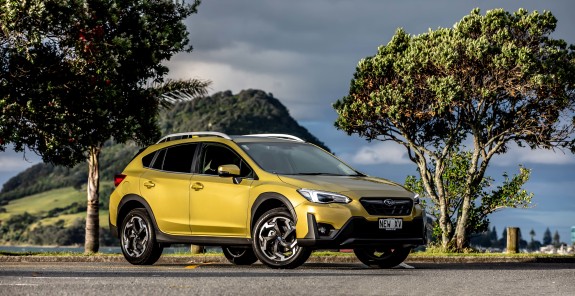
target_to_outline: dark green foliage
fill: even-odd
[[[543,242],[542,242],[544,246],[546,246],[552,244],[552,237],[551,232],[549,228],[548,226],[544,233],[543,238]]]
[[[6,242],[17,243],[21,243],[26,242],[26,236],[24,235],[29,225],[37,221],[39,218],[26,212],[25,213],[11,216],[9,219],[0,222],[0,240]]]
[[[80,204],[76,202],[75,202],[71,204],[70,205],[63,208],[59,208],[59,207],[49,210],[44,217],[44,218],[51,217],[56,217],[60,215],[69,214],[73,214],[83,212],[87,211],[86,210],[86,206],[84,203]]]
[[[488,216],[494,212],[506,208],[529,208],[533,194],[523,189],[524,184],[529,180],[530,170],[519,166],[519,174],[510,177],[507,173],[503,174],[503,183],[497,187],[493,186],[494,179],[488,176],[484,176],[480,183],[476,184],[473,195],[468,219],[466,223],[466,232],[472,235],[489,235],[493,237],[479,238],[484,241],[496,241],[496,229],[489,231],[489,221]],[[467,179],[472,157],[471,152],[456,151],[451,154],[446,162],[441,180],[441,184],[446,195],[446,209],[443,211],[447,213],[446,226],[447,234],[452,235],[461,213],[464,193],[467,188],[465,183]],[[423,180],[414,176],[407,176],[405,186],[410,190],[422,196],[426,196]],[[428,213],[437,217],[442,215],[439,203],[430,203],[426,209]],[[441,237],[442,231],[438,222],[435,226],[434,233]]]
[[[489,234],[489,239],[493,241],[497,241],[498,238],[496,228],[494,225],[493,227]]]
[[[100,245],[107,246],[118,246],[120,242],[118,238],[112,235],[111,231],[107,228],[100,228]]]
[[[0,0],[0,140],[0,152],[11,142],[18,152],[26,147],[42,156],[45,162],[70,167],[88,159],[88,184],[87,189],[86,252],[98,252],[99,155],[105,142],[111,138],[119,142],[134,141],[141,144],[151,144],[160,134],[157,125],[158,108],[165,90],[191,91],[185,98],[204,93],[208,83],[200,82],[196,83],[163,81],[169,69],[162,63],[181,51],[191,51],[185,19],[197,11],[199,0],[191,2],[178,1],[98,0]]]
[[[79,189],[87,183],[87,163],[82,163],[70,168],[50,164],[40,163],[29,168],[10,179],[5,183],[0,192],[0,201],[7,201],[54,189],[71,186]],[[138,147],[132,143],[124,144],[118,144],[111,141],[107,141],[103,148],[103,152],[100,158],[101,165],[100,178],[110,183],[113,178],[114,174],[120,173],[138,150]],[[104,192],[101,194],[106,194],[110,192]],[[107,188],[102,185],[103,189]]]
[[[11,142],[20,152],[25,146],[39,153],[44,161],[68,166],[72,166],[86,159],[86,154],[90,149],[101,147],[104,142],[113,136],[120,143],[131,139],[141,143],[149,143],[160,135],[155,122],[159,98],[155,86],[163,83],[169,68],[161,63],[179,51],[191,51],[187,29],[183,20],[197,11],[198,1],[187,3],[176,1],[97,0],[2,0],[0,19],[0,104],[0,151]]]
[[[411,35],[399,28],[387,44],[379,46],[376,53],[359,61],[347,95],[333,104],[338,114],[336,127],[350,134],[356,134],[369,140],[394,141],[405,147],[411,161],[417,164],[426,195],[437,205],[441,204],[439,220],[443,248],[452,245],[458,250],[463,250],[468,240],[468,222],[476,216],[490,210],[500,197],[493,195],[493,199],[479,201],[488,205],[483,210],[474,204],[488,165],[495,155],[505,153],[513,143],[523,147],[552,149],[558,147],[575,150],[575,46],[551,37],[558,20],[549,12],[528,12],[522,8],[512,13],[497,8],[481,14],[479,9],[475,9],[450,28],[441,28],[418,35]],[[447,199],[452,198],[444,188],[443,176],[452,156],[471,141],[471,163],[462,186],[461,203],[457,225],[451,225],[450,203]],[[510,190],[519,183],[510,179]]]
[[[27,237],[27,242],[36,245],[66,245],[83,244],[85,236],[85,219],[77,219],[70,228],[64,226],[64,220],[59,220],[55,223],[50,225],[45,225],[39,224],[28,232]]]
[[[260,90],[249,89],[241,91],[235,95],[230,91],[216,93],[211,96],[197,99],[191,102],[178,103],[171,109],[161,114],[160,125],[163,134],[191,131],[218,131],[233,135],[260,133],[285,133],[294,135],[319,146],[329,151],[327,147],[292,118],[284,105],[270,94]]]
[[[40,223],[34,226],[32,225],[42,217],[26,213],[19,215],[15,215],[0,224],[0,243],[21,244],[44,245],[57,245],[61,246],[74,245],[83,245],[85,237],[85,219],[79,218],[74,221],[71,226],[65,227],[65,220],[57,220],[54,224],[44,225]],[[108,229],[100,228],[100,241],[102,245],[111,246],[119,244],[117,238],[113,237]],[[76,211],[70,207],[70,212]],[[74,207],[82,207],[75,204]],[[85,212],[85,205],[83,209]]]
[[[560,236],[557,230],[556,230],[553,236],[553,239],[552,244],[557,248],[561,245],[560,238]]]
[[[504,236],[501,240],[499,240],[494,226],[492,230],[487,229],[487,231],[481,233],[477,233],[470,236],[470,246],[475,247],[492,248],[503,249],[506,243],[503,242]]]
[[[194,101],[178,103],[171,108],[162,111],[159,122],[163,135],[176,132],[213,130],[227,133],[231,135],[238,134],[261,133],[287,133],[300,137],[329,151],[325,145],[292,118],[284,105],[270,94],[260,90],[245,90],[234,96],[230,91],[217,93],[208,97],[195,99]],[[80,186],[86,184],[87,176],[86,164],[82,163],[70,168],[41,163],[34,166],[17,175],[6,182],[0,193],[0,201],[11,200],[52,189],[75,185]],[[101,187],[100,204],[103,208],[107,208],[107,202],[112,189],[111,183],[114,175],[120,173],[138,151],[139,147],[133,143],[119,144],[110,140],[105,143],[100,158],[100,176],[104,183]]]

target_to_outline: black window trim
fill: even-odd
[[[208,146],[220,146],[225,148],[229,150],[239,158],[243,162],[248,166],[252,173],[252,177],[242,177],[242,179],[253,180],[257,180],[259,179],[255,171],[247,161],[233,149],[229,146],[223,143],[215,142],[201,142],[201,146],[196,152],[198,153],[195,155],[192,173],[196,175],[203,176],[219,177],[218,175],[204,174],[200,172],[199,166],[201,162],[200,158],[204,150]]]
[[[164,147],[153,152],[151,153],[155,153],[155,154],[150,164],[154,164],[157,158],[160,153],[160,151],[173,147],[185,145],[196,145],[193,157],[191,168],[191,172],[180,172],[164,170],[163,167],[163,162],[162,165],[162,169],[159,169],[151,167],[144,167],[144,168],[156,171],[171,173],[180,174],[194,174],[195,169],[197,165],[198,159],[199,148],[202,146],[200,142],[191,142],[187,143],[181,143]],[[162,162],[164,161],[163,159]]]

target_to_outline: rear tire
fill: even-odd
[[[353,250],[357,258],[363,263],[368,266],[376,268],[392,268],[402,263],[408,256],[412,248],[382,248],[378,249],[372,248],[357,248]]]
[[[305,248],[297,245],[294,220],[290,213],[284,208],[275,208],[264,213],[256,222],[252,232],[253,249],[258,259],[264,264],[272,268],[290,269],[298,267],[304,263],[309,257],[311,253],[311,249]]]
[[[163,246],[159,243],[156,240],[154,227],[145,209],[137,208],[130,211],[123,221],[121,225],[120,235],[122,252],[127,261],[135,265],[150,265],[156,262],[160,257],[163,251]]]
[[[250,265],[254,263],[258,260],[253,250],[250,245],[250,247],[222,247],[223,254],[230,263],[237,265]]]

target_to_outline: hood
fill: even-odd
[[[280,180],[288,184],[301,188],[318,190],[344,194],[353,197],[412,197],[415,195],[402,186],[394,182],[384,179],[366,176],[334,176],[320,175],[316,176],[302,175],[279,175]]]

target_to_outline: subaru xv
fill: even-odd
[[[164,247],[178,243],[221,247],[226,258],[236,265],[250,265],[258,260],[272,268],[295,268],[304,263],[314,249],[352,249],[359,260],[370,267],[390,268],[404,261],[412,248],[425,243],[425,212],[418,197],[398,184],[387,180],[368,176],[353,169],[326,151],[295,136],[279,134],[266,134],[231,136],[216,132],[191,132],[169,135],[138,153],[122,172],[115,176],[115,189],[111,195],[109,209],[111,231],[120,239],[123,255],[132,265],[152,264],[159,259]]]

